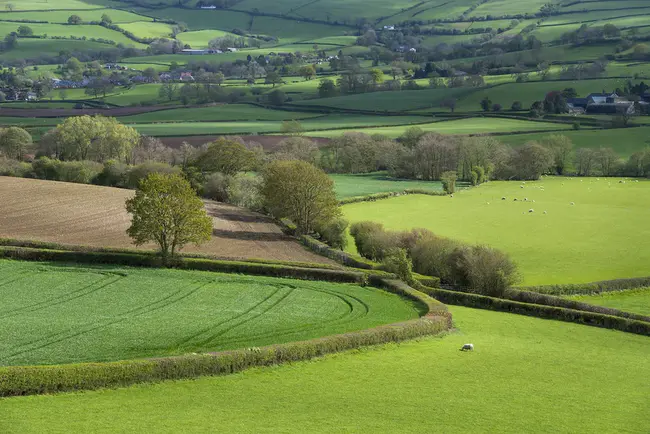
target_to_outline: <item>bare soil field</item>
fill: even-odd
[[[125,200],[134,194],[132,190],[59,182],[6,177],[0,177],[0,237],[18,239],[112,248],[134,248],[125,230],[130,226],[130,217],[125,208]],[[190,244],[182,251],[190,253],[202,253],[230,259],[260,259],[334,264],[330,260],[309,251],[292,238],[287,236],[266,216],[233,206],[206,200],[206,208],[214,223],[213,239],[199,248]],[[156,249],[154,244],[140,247],[146,250]]]

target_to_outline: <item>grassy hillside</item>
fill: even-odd
[[[646,204],[650,199],[650,181],[618,183],[618,179],[594,178],[559,178],[547,177],[540,181],[523,184],[516,182],[491,182],[476,188],[460,192],[453,197],[407,196],[370,203],[351,204],[343,207],[345,215],[352,222],[366,220],[381,222],[389,229],[428,228],[437,234],[473,243],[483,243],[507,251],[519,266],[525,285],[564,283],[578,283],[626,277],[650,275],[650,230],[646,223]],[[626,254],[633,248],[635,255]]]
[[[632,312],[644,315],[650,315],[650,288],[643,289],[606,293],[599,295],[569,297],[572,299],[591,304],[605,306],[629,312]]]
[[[426,432],[437,426],[450,433],[485,432],[517,433],[526,432],[642,432],[650,423],[647,400],[650,383],[650,348],[647,337],[583,326],[502,313],[451,307],[458,332],[446,336],[346,353],[315,361],[254,370],[225,377],[173,382],[114,390],[50,396],[38,396],[0,400],[0,427],[7,433],[39,433],[53,426],[64,426],[67,433],[89,432],[100,426],[118,431],[203,432],[207,429],[234,432],[253,430],[257,432]],[[467,341],[475,344],[475,352],[464,353],[457,350]]]

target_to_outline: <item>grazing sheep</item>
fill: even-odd
[[[547,214],[547,211],[544,211],[543,214]]]
[[[468,344],[464,344],[461,349],[461,351],[473,351],[474,347],[473,344],[469,343]]]
[[[521,185],[520,188],[523,189],[524,187],[525,186]]]
[[[572,205],[572,206],[576,204],[573,202],[571,202],[570,205]]]
[[[528,198],[524,198],[524,201],[528,201]]]
[[[502,200],[505,201],[506,199],[506,197],[502,197]]]
[[[532,213],[534,212],[534,209],[528,209],[530,210],[527,212]]]
[[[516,203],[517,199],[518,198],[514,198],[513,202],[514,200]]]
[[[531,201],[534,203],[535,203],[535,200]]]
[[[453,198],[454,196],[455,195],[451,194],[450,197]]]
[[[625,181],[624,180],[620,180],[619,183],[624,184],[625,184]]]

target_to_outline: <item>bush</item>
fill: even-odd
[[[382,263],[384,270],[396,275],[404,282],[410,284],[414,281],[412,273],[412,263],[405,249],[393,248],[388,251]]]
[[[229,187],[232,177],[221,173],[217,172],[211,174],[207,177],[203,187],[203,195],[207,198],[221,202],[229,202]]]
[[[448,258],[451,272],[451,280],[454,285],[485,295],[494,296],[501,296],[511,286],[517,282],[519,277],[516,266],[512,260],[505,253],[487,246],[463,246],[454,250]]]
[[[372,222],[359,222],[354,224],[350,228],[350,233],[355,241],[355,245],[359,254],[367,259],[376,260],[382,256],[383,247],[380,238],[384,233],[383,224]]]
[[[619,291],[631,289],[650,287],[650,277],[641,277],[639,278],[617,279],[581,284],[566,284],[523,287],[519,288],[520,290],[545,294],[564,295],[597,294],[605,292]]]
[[[451,281],[452,275],[452,270],[449,256],[460,246],[460,242],[451,239],[435,236],[421,239],[414,247],[411,252],[414,270],[418,273],[428,276],[434,276],[439,278],[445,282]]]
[[[115,187],[126,187],[128,183],[129,166],[123,163],[113,160],[112,160],[105,163],[101,172],[97,176],[94,181],[96,184],[101,185]]]
[[[55,160],[45,157],[41,157],[32,163],[32,168],[34,176],[39,179],[88,184],[92,183],[103,170],[103,166],[99,163],[88,161],[63,161]]]
[[[454,194],[455,190],[457,178],[457,173],[454,171],[448,171],[442,173],[440,178],[443,185],[443,189],[449,194]]]
[[[32,172],[32,165],[28,163],[22,162],[15,160],[0,157],[0,176],[23,177],[28,177]]]
[[[230,181],[227,187],[227,201],[234,205],[256,211],[259,211],[263,209],[263,199],[260,192],[261,190],[262,180],[258,177],[251,177],[243,174],[239,174],[229,179]]]
[[[172,166],[166,163],[156,162],[146,162],[139,165],[132,167],[129,172],[127,186],[134,189],[138,187],[140,183],[140,181],[148,176],[152,173],[177,174],[181,172],[180,168]]]
[[[338,218],[332,221],[331,221],[317,229],[322,240],[332,247],[336,249],[344,250],[347,245],[347,237],[346,233],[349,223],[348,221],[342,218]]]

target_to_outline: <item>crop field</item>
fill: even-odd
[[[598,130],[562,131],[560,134],[567,136],[572,140],[575,148],[592,148],[597,149],[601,147],[610,147],[616,151],[622,158],[627,158],[634,153],[642,150],[646,148],[650,145],[650,127],[639,127],[635,128]],[[548,133],[534,133],[530,134],[503,135],[498,138],[502,142],[515,146],[523,145],[527,142],[534,140],[542,140],[546,137],[548,137]]]
[[[515,433],[535,431],[561,433],[590,432],[642,432],[639,428],[650,425],[647,400],[650,389],[650,348],[647,337],[568,323],[452,306],[451,310],[458,331],[439,338],[432,338],[335,355],[314,361],[253,370],[233,375],[93,392],[15,398],[0,400],[0,428],[7,433],[40,433],[53,426],[64,426],[67,433],[87,433],[101,426],[116,431],[203,432],[207,429],[228,432],[246,431],[253,421],[264,421],[254,427],[256,432],[371,432],[375,433],[430,432],[433,427],[443,427],[446,433],[488,432]],[[467,341],[475,344],[475,352],[464,353],[457,350]]]
[[[69,183],[0,177],[0,201],[3,205],[0,209],[0,237],[32,240],[97,247],[134,248],[126,231],[130,224],[130,217],[125,208],[125,200],[133,195],[133,191],[121,189]],[[328,259],[308,251],[291,238],[284,235],[279,228],[267,217],[233,206],[206,201],[206,208],[213,221],[214,228],[212,240],[198,248],[190,245],[185,248],[186,252],[209,254],[224,258],[241,259],[250,258],[305,262],[332,263]],[[142,249],[149,250],[154,249],[154,245],[144,245]]]
[[[442,134],[462,135],[473,134],[498,133],[506,133],[532,131],[558,131],[567,130],[572,127],[567,124],[527,121],[523,120],[496,118],[469,118],[463,119],[444,121],[422,124],[416,126],[426,132],[436,132]],[[314,131],[307,134],[309,135],[326,138],[338,136],[347,132],[359,131],[368,134],[378,134],[393,138],[397,138],[413,125],[400,125],[402,126],[384,127],[379,127],[360,129],[340,129],[325,131]]]
[[[125,116],[120,118],[120,122],[129,123],[163,122],[204,121],[244,121],[267,120],[271,121],[294,120],[299,120],[323,116],[318,113],[297,112],[278,110],[271,110],[255,106],[242,104],[228,104],[219,106],[195,108],[184,108],[165,110],[130,116]]]
[[[130,39],[121,33],[98,25],[86,25],[82,24],[73,26],[58,24],[47,24],[29,23],[29,27],[33,29],[34,35],[46,35],[49,37],[56,37],[99,38],[109,40],[129,46],[140,48],[145,48],[146,46]],[[10,22],[0,22],[0,34],[7,34],[16,31],[21,24]],[[24,40],[19,40],[18,50],[20,50]],[[51,41],[56,43],[59,41]]]
[[[581,301],[586,303],[608,307],[644,315],[650,315],[650,288],[644,288],[625,291],[610,292],[597,295],[578,296],[566,297],[571,299]]]
[[[380,172],[365,174],[354,174],[350,175],[344,174],[331,174],[330,178],[334,181],[337,198],[341,199],[358,196],[366,196],[371,194],[389,192],[398,192],[410,189],[415,189],[433,191],[442,191],[442,184],[439,182],[435,182],[411,180],[403,180],[391,178],[385,173]]]
[[[440,235],[473,243],[483,243],[508,252],[518,265],[525,285],[564,283],[579,283],[610,279],[650,275],[650,229],[647,224],[647,205],[650,201],[650,181],[628,181],[623,184],[616,178],[570,178],[546,177],[540,181],[523,183],[517,182],[493,182],[457,193],[454,197],[406,196],[369,203],[360,203],[343,206],[343,212],[350,222],[368,220],[380,222],[391,229],[427,228]]]
[[[56,265],[0,260],[0,295],[3,300],[0,315],[5,325],[0,332],[0,365],[32,365],[115,360],[225,350],[308,339],[417,318],[418,310],[414,304],[397,296],[374,288],[324,282],[306,282],[286,279],[251,277],[203,272],[106,267],[87,268],[71,265]]]

